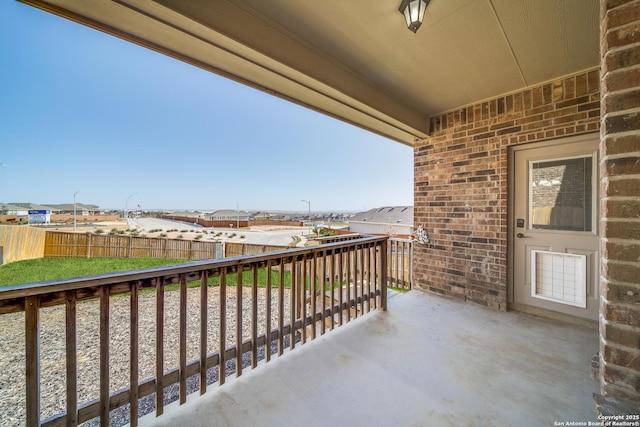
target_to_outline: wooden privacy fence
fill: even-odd
[[[288,247],[268,245],[251,244],[237,243],[225,242],[224,247],[224,251],[225,257],[232,257],[265,253],[284,250]]]
[[[211,383],[223,384],[232,371],[239,377],[245,369],[256,369],[260,353],[266,362],[335,328],[374,309],[386,310],[387,238],[368,238],[252,256],[203,261],[136,271],[0,288],[0,320],[13,316],[8,322],[25,331],[23,347],[15,349],[18,359],[25,362],[24,377],[12,377],[0,387],[0,412],[21,425],[74,426],[99,416],[101,426],[109,426],[112,410],[123,410],[130,425],[136,426],[141,413],[140,399],[149,397],[156,416],[162,415],[170,387],[177,387],[176,398],[181,405],[186,402],[188,391],[204,394]],[[62,334],[52,334],[47,320],[54,309],[62,312]],[[140,360],[154,361],[150,369],[142,369]],[[64,397],[51,391],[57,381]],[[52,356],[56,363],[43,363],[44,355]],[[21,393],[26,403],[22,406],[12,402],[18,401]],[[81,311],[93,314],[87,321]],[[166,286],[177,285],[177,290],[170,291]]]
[[[45,241],[46,231],[38,228],[22,225],[0,225],[0,264],[29,259],[39,258],[43,258],[43,250]]]
[[[190,240],[138,237],[122,235],[103,235],[84,233],[55,232],[51,231],[46,233],[46,238],[44,244],[44,257],[51,258],[61,257],[108,258],[162,258],[196,260],[222,258],[222,244],[218,242],[206,242]]]

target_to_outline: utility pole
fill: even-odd
[[[0,167],[8,166],[7,165],[7,164],[0,162]],[[0,212],[1,214],[1,210],[0,208]],[[0,262],[2,261],[0,258]],[[1,208],[1,204],[0,206]]]
[[[76,191],[74,194],[73,201],[74,199],[74,231],[76,231],[76,195],[77,195],[79,191]]]
[[[140,193],[133,193],[127,197],[125,203],[124,219],[128,219],[128,203],[131,198]]]
[[[311,228],[311,219],[310,210],[311,202],[308,200],[302,200],[300,201],[304,202],[308,204],[308,213],[309,229],[309,235],[313,234],[312,233]]]

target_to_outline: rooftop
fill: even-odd
[[[413,206],[386,206],[384,207],[374,208],[367,211],[358,213],[348,220],[350,222],[367,222],[389,224],[401,223],[409,225],[413,225]]]

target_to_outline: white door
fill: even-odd
[[[598,268],[598,176],[598,135],[551,141],[514,148],[512,157],[513,163],[513,212],[511,228],[513,247],[513,300],[516,307],[521,305],[558,312],[586,319],[597,320],[599,307]]]

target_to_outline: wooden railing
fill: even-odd
[[[390,238],[388,242],[388,271],[387,275],[388,281],[388,286],[407,290],[411,290],[413,286],[412,262],[413,256],[413,241],[408,239]]]
[[[134,426],[143,412],[140,401],[152,398],[150,405],[157,416],[163,414],[169,388],[177,388],[177,399],[181,405],[193,390],[204,393],[212,382],[223,384],[228,374],[242,375],[244,369],[254,369],[260,359],[269,360],[376,308],[386,310],[387,238],[371,237],[350,241],[252,256],[195,262],[187,264],[75,279],[12,286],[0,288],[0,321],[8,319],[7,325],[14,323],[24,331],[24,356],[11,355],[25,362],[22,383],[0,383],[0,387],[20,413],[6,414],[18,424],[55,426],[79,424],[98,417],[101,425],[107,426],[117,411],[125,411],[124,420]],[[60,337],[57,343],[48,318],[54,316],[52,310],[61,311]],[[48,388],[56,381],[61,382],[62,397]],[[25,393],[23,406],[14,404],[20,393]],[[87,312],[95,312],[93,320],[83,320]],[[56,362],[44,364],[44,359]]]
[[[387,255],[387,286],[410,291],[413,287],[412,261],[413,257],[413,241],[409,239],[393,238],[388,238]],[[354,233],[355,234],[349,234],[325,237],[318,239],[322,244],[347,241],[362,238],[368,236]]]

